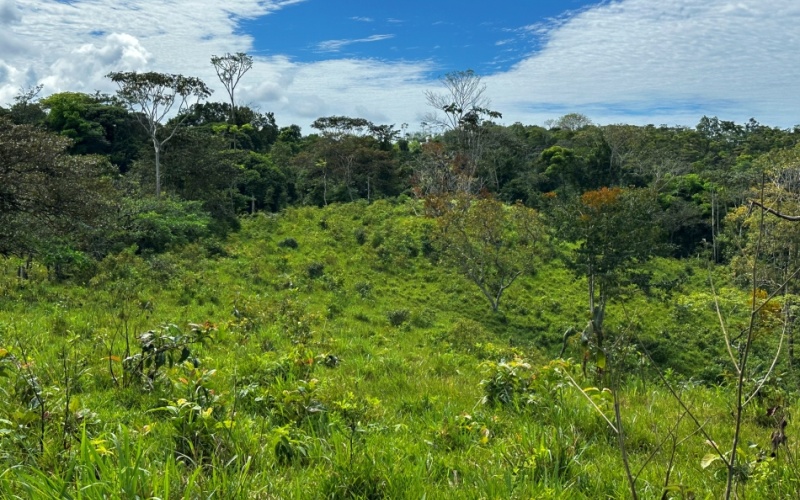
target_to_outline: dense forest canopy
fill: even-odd
[[[216,61],[216,66],[226,62],[230,102],[201,102],[211,91],[201,82],[177,75],[147,82],[157,74],[113,74],[108,76],[121,84],[119,96],[62,92],[39,98],[40,87],[21,93],[8,108],[0,108],[3,124],[3,218],[11,225],[47,208],[46,194],[28,177],[40,175],[43,183],[65,184],[58,177],[69,174],[65,164],[107,163],[108,168],[80,174],[82,185],[60,186],[107,204],[125,205],[127,217],[105,220],[105,224],[138,224],[135,206],[162,189],[176,206],[202,207],[212,233],[222,236],[237,226],[236,216],[263,211],[276,212],[287,206],[327,204],[403,196],[423,198],[454,192],[482,193],[508,203],[519,203],[554,214],[589,190],[618,187],[649,190],[658,209],[658,222],[674,256],[691,256],[703,242],[716,240],[726,214],[746,202],[763,169],[758,160],[765,155],[795,148],[800,131],[773,128],[753,120],[740,124],[704,116],[695,128],[663,126],[595,125],[585,116],[572,113],[551,121],[548,127],[521,124],[501,125],[492,122],[502,114],[488,108],[480,77],[470,71],[452,73],[443,78],[444,87],[427,93],[432,112],[425,122],[425,134],[356,117],[329,116],[317,118],[307,136],[295,125],[279,128],[274,115],[235,103],[231,77],[242,78],[251,60],[240,54]],[[146,242],[125,237],[131,227],[114,228],[119,240],[94,249],[79,243],[81,236],[60,234],[52,223],[49,228],[38,228],[38,243],[25,245],[12,230],[0,236],[3,253],[35,258],[46,253],[46,240],[65,242],[65,254],[100,256],[136,241],[141,252],[151,251]],[[61,215],[89,231],[97,226],[98,213],[70,214],[67,206]],[[52,166],[21,164],[15,158],[47,154]],[[725,248],[715,249],[717,260],[725,259]]]

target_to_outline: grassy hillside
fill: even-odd
[[[251,217],[225,244],[190,245],[172,253],[143,257],[130,251],[105,259],[86,285],[50,283],[43,269],[34,268],[28,281],[16,278],[16,262],[4,261],[0,294],[0,497],[28,498],[618,498],[630,495],[617,438],[613,395],[591,362],[583,369],[579,335],[570,337],[561,360],[564,332],[571,326],[581,331],[587,320],[586,283],[564,268],[555,245],[535,271],[512,285],[495,314],[473,284],[439,263],[431,241],[434,222],[418,215],[415,204],[382,202],[290,209],[280,215]],[[682,498],[719,496],[725,487],[725,469],[713,456],[712,440],[723,452],[731,446],[735,397],[705,259],[659,260],[649,263],[650,287],[626,290],[608,309],[607,329],[621,339],[613,360],[628,457],[640,496]],[[787,445],[772,459],[770,441],[779,419],[795,410],[776,375],[761,387],[745,418],[740,490],[752,497],[776,498],[797,495],[800,479],[793,457],[798,446],[789,425]],[[747,295],[734,287],[725,268],[712,271],[720,306],[731,332],[746,319]],[[769,366],[773,338],[758,344],[755,361]],[[782,407],[769,417],[765,410],[780,403]]]

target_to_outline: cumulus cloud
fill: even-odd
[[[800,1],[787,0],[611,0],[539,24],[525,19],[499,40],[497,51],[504,51],[503,41],[524,33],[535,39],[535,51],[518,57],[513,68],[485,76],[493,108],[503,113],[505,122],[539,123],[569,112],[583,112],[597,123],[661,123],[694,125],[703,114],[742,121],[752,116],[767,124],[789,127],[800,121],[800,99],[795,91],[800,74],[797,56],[800,51]],[[115,70],[159,71],[197,76],[221,90],[209,61],[212,54],[251,52],[254,38],[241,31],[241,20],[281,15],[280,10],[307,0],[175,0],[166,3],[161,0],[76,0],[44,3],[40,0],[0,0],[0,103],[8,103],[20,88],[44,82],[44,94],[62,90],[114,92],[116,87],[103,76]],[[430,61],[386,60],[343,58],[335,52],[355,43],[369,43],[389,39],[393,35],[379,34],[368,37],[325,41],[319,45],[321,61],[300,63],[289,56],[254,54],[255,64],[237,91],[242,101],[274,113],[280,125],[306,125],[319,116],[334,114],[363,116],[377,122],[418,124],[427,110],[422,91],[437,88],[431,75],[441,70]]]
[[[123,33],[113,33],[104,38],[101,44],[88,43],[74,49],[68,54],[56,60],[50,67],[49,74],[41,79],[41,83],[52,92],[65,90],[99,88],[107,85],[105,75],[112,71],[142,71],[147,69],[147,65],[150,54],[134,36]]]

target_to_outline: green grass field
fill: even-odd
[[[561,360],[564,331],[586,324],[586,283],[565,268],[555,251],[509,289],[495,314],[473,283],[437,262],[429,240],[433,222],[419,215],[416,204],[381,202],[294,209],[250,218],[223,245],[195,244],[164,254],[142,257],[130,251],[105,259],[87,284],[48,282],[46,270],[33,266],[28,280],[17,279],[15,260],[3,261],[0,297],[0,498],[593,498],[625,498],[631,495],[617,438],[612,389],[616,388],[630,466],[640,498],[719,498],[725,490],[726,470],[711,444],[728,453],[734,430],[735,387],[704,259],[658,259],[648,264],[654,287],[626,291],[608,309],[607,330],[620,339],[603,377],[591,361],[584,369],[579,336],[570,337]],[[792,376],[783,354],[769,380],[747,379],[745,389],[755,395],[746,410],[736,478],[740,498],[791,498],[800,492],[797,446],[791,419],[774,459],[770,443],[781,417],[796,414],[796,391],[786,391]],[[747,316],[748,295],[732,286],[726,268],[712,271],[727,329],[738,332]],[[765,327],[754,348],[753,366],[766,373],[779,338]]]

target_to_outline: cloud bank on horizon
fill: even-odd
[[[526,7],[498,31],[498,37],[488,43],[501,54],[521,36],[536,42],[528,50],[511,55],[513,62],[483,75],[493,108],[503,113],[505,123],[537,124],[570,112],[581,112],[597,123],[695,125],[703,114],[741,122],[753,117],[768,125],[790,127],[800,123],[800,1],[786,0],[619,0],[588,3],[556,17],[526,16]],[[218,91],[212,99],[226,100],[209,61],[211,56],[240,51],[254,54],[255,64],[237,89],[241,102],[275,114],[280,126],[294,123],[305,127],[319,116],[338,115],[361,116],[380,123],[406,123],[416,129],[427,110],[423,91],[437,89],[436,75],[465,68],[447,67],[448,61],[432,57],[412,59],[399,49],[394,57],[344,50],[399,43],[402,37],[388,29],[405,21],[394,17],[368,34],[354,29],[352,38],[315,38],[313,29],[308,29],[308,45],[316,57],[308,59],[289,53],[266,54],[252,50],[259,33],[246,32],[247,21],[266,19],[277,23],[294,8],[324,0],[176,0],[167,4],[159,0],[0,0],[0,104],[8,104],[20,90],[42,83],[45,94],[67,91],[114,93],[115,87],[104,75],[111,71],[158,71],[199,76]],[[378,17],[370,11],[357,16],[343,13],[340,22],[363,26],[376,25]]]

